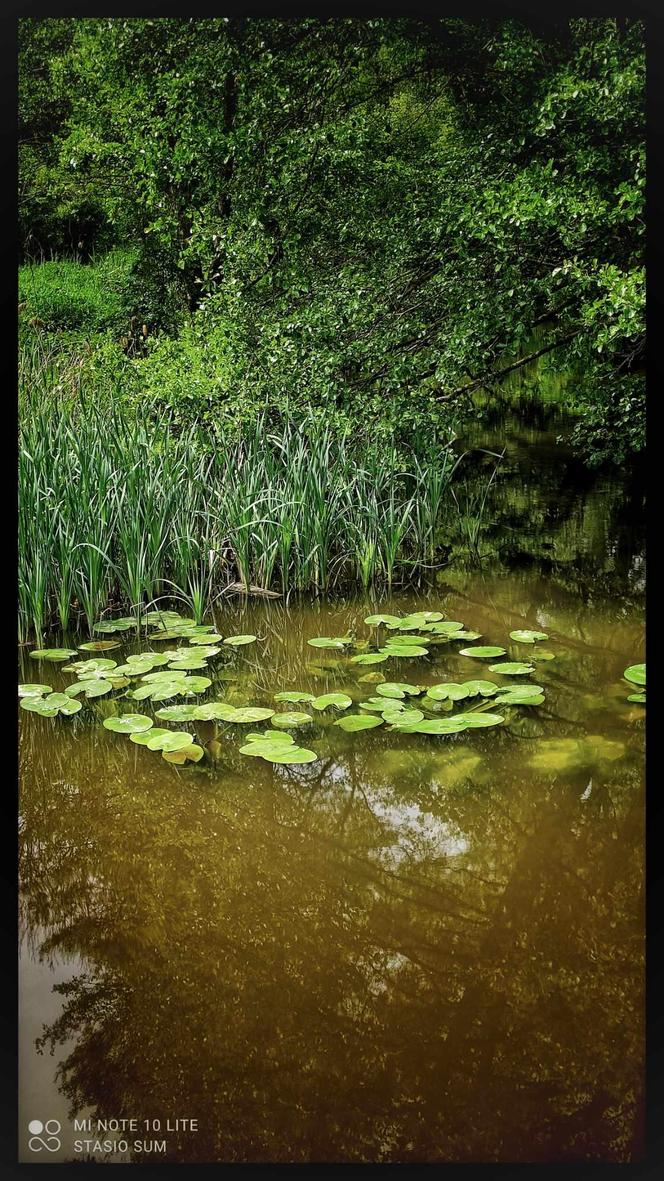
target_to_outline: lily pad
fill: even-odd
[[[535,647],[529,659],[532,661],[541,662],[550,661],[556,659],[555,653]]]
[[[112,650],[121,647],[120,641],[114,640],[98,640],[96,641],[89,641],[78,645],[79,650],[100,652]]]
[[[365,617],[364,622],[367,626],[376,627],[383,625],[389,626],[398,627],[400,621],[399,617],[389,614],[377,614]]]
[[[149,750],[174,751],[182,750],[192,745],[192,737],[190,733],[182,731],[172,731],[168,730],[155,733],[146,744]]]
[[[627,697],[627,701],[631,703],[635,703],[646,704],[646,693],[637,693],[635,694],[631,694]]]
[[[389,708],[385,708],[382,713],[383,721],[388,724],[393,724],[397,723],[400,725],[417,722],[423,720],[425,716],[421,710],[417,709],[400,707],[400,709],[395,707],[402,705],[400,702],[392,702],[386,701],[385,705]]]
[[[646,685],[646,663],[632,665],[625,669],[623,675],[625,679],[631,683],[638,685]]]
[[[153,727],[148,730],[132,733],[129,740],[137,745],[146,746],[154,737],[171,733],[168,729]]]
[[[420,694],[422,690],[419,686],[407,683],[391,682],[384,682],[377,686],[377,693],[382,697],[402,699],[407,696],[416,696]]]
[[[313,720],[312,715],[304,712],[291,711],[282,713],[275,713],[271,720],[271,725],[275,727],[287,729],[293,727],[298,727],[307,724]]]
[[[204,705],[194,707],[195,709],[195,720],[206,721],[230,721],[235,713],[235,707],[224,702],[212,702]]]
[[[383,719],[372,715],[362,714],[351,714],[340,718],[333,723],[347,732],[356,732],[377,727],[383,724]]]
[[[532,644],[549,638],[547,634],[543,632],[524,629],[518,629],[510,632],[510,637],[514,642]]]
[[[59,711],[57,706],[53,706],[47,705],[44,698],[36,697],[29,697],[19,700],[20,707],[26,711],[33,712],[45,717],[56,717]]]
[[[171,671],[188,671],[207,667],[207,661],[203,656],[192,655],[192,656],[173,661],[168,664]]]
[[[393,728],[406,733],[415,733],[437,735],[442,735],[460,732],[466,729],[466,723],[463,715],[456,715],[456,717],[412,722],[407,719],[403,720],[401,718],[393,724]]]
[[[303,764],[316,761],[318,757],[315,752],[308,749],[295,746],[286,746],[275,743],[271,747],[266,745],[259,754],[266,761],[278,764]],[[246,748],[241,748],[241,752],[246,753]]]
[[[388,654],[383,652],[377,653],[364,653],[351,657],[351,663],[362,665],[368,665],[381,663],[388,659]]]
[[[417,645],[407,644],[394,644],[390,642],[381,651],[388,656],[400,658],[423,656],[428,654],[428,648]]]
[[[448,700],[453,701],[462,700],[470,696],[469,690],[466,684],[461,684],[450,682],[448,683],[436,684],[427,688],[427,696],[435,701],[444,701]]]
[[[223,638],[221,634],[213,632],[201,635],[191,634],[187,637],[191,645],[215,645],[221,642]]]
[[[492,659],[506,654],[506,650],[498,646],[478,646],[461,649],[459,654],[465,656],[480,659]]]
[[[130,617],[126,617],[115,620],[103,621],[94,625],[93,630],[98,633],[103,634],[110,634],[118,632],[124,632],[136,627],[136,621]]]
[[[528,675],[534,672],[532,664],[520,662],[507,662],[490,666],[490,671],[499,673],[510,676],[514,675],[518,676],[523,675]]]
[[[232,715],[227,717],[225,720],[233,723],[245,724],[274,718],[275,711],[267,708],[257,707],[242,707],[238,708],[228,707],[232,709]]]
[[[466,640],[473,641],[481,638],[482,633],[479,633],[475,631],[465,630],[454,633],[451,637],[452,640]]]
[[[224,645],[235,647],[247,645],[256,641],[257,637],[255,635],[245,634],[237,635],[226,637],[223,641]]]
[[[479,679],[464,681],[469,697],[477,696],[488,697],[492,697],[499,691],[499,687],[495,683],[491,681]]]
[[[315,695],[306,692],[296,691],[283,691],[274,695],[274,700],[279,702],[290,703],[309,703],[314,700]]]
[[[349,637],[316,637],[307,640],[308,645],[318,648],[342,649],[354,642]]]
[[[260,732],[249,732],[246,736],[247,741],[274,741],[292,745],[295,745],[295,740],[291,734],[286,731],[267,729],[266,731]]]
[[[321,711],[331,706],[338,709],[344,710],[352,705],[352,699],[346,694],[339,692],[333,692],[316,697],[311,703],[312,708]]]
[[[502,715],[486,712],[471,712],[473,711],[458,716],[464,720],[465,728],[486,728],[502,724],[505,720]],[[456,718],[450,718],[451,722]]]
[[[136,714],[126,714],[124,715],[111,717],[104,719],[103,724],[104,728],[117,733],[126,734],[140,733],[149,730],[153,725],[152,719],[144,715]]]
[[[169,706],[160,708],[156,712],[157,717],[164,720],[180,722],[194,720],[198,709],[201,708],[191,704],[183,704],[181,705]]]
[[[375,697],[359,703],[359,708],[367,710],[371,712],[383,713],[389,709],[393,711],[402,711],[405,707],[402,700],[398,699],[385,698]]]
[[[367,683],[376,684],[383,683],[385,679],[384,675],[378,671],[365,674],[357,678],[359,683]]]
[[[111,659],[100,658],[81,661],[77,661],[64,667],[62,671],[71,671],[75,672],[80,676],[87,674],[96,674],[117,668],[117,663]]]
[[[88,699],[99,697],[107,694],[112,691],[114,686],[112,682],[101,678],[93,677],[95,678],[84,679],[73,685],[67,686],[65,693],[70,700],[82,694]]]
[[[454,635],[462,631],[464,627],[463,623],[459,621],[450,621],[446,620],[441,622],[425,623],[422,629],[427,633],[435,635]]]
[[[29,658],[55,662],[65,661],[72,657],[77,655],[77,651],[65,648],[52,648],[48,649],[39,649],[31,651]]]
[[[48,685],[33,683],[24,683],[18,685],[18,696],[21,698],[39,698],[47,694],[52,692],[52,687]]]
[[[162,757],[165,761],[176,764],[182,765],[189,761],[198,762],[204,756],[204,752],[203,748],[193,742],[188,747],[174,751],[166,750],[162,750]]]

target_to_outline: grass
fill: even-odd
[[[24,385],[19,456],[19,627],[21,640],[57,625],[64,630],[85,623],[89,631],[104,612],[117,607],[139,615],[149,604],[167,599],[180,600],[199,621],[215,598],[235,583],[267,589],[324,592],[358,581],[364,588],[409,579],[440,561],[450,536],[446,513],[456,513],[450,487],[459,461],[449,440],[430,445],[428,458],[358,441],[350,433],[336,434],[328,427],[308,421],[270,426],[264,418],[234,437],[193,427],[175,430],[167,417],[147,422],[138,411],[91,404],[79,393],[68,399],[46,398],[38,385],[31,396]]]

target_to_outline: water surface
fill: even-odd
[[[514,710],[507,726],[435,738],[376,730],[350,735],[333,726],[335,714],[318,715],[302,740],[321,756],[310,765],[277,767],[238,754],[247,727],[197,724],[214,757],[182,770],[98,724],[113,705],[98,698],[97,713],[52,721],[21,711],[21,865],[22,989],[21,1160],[37,1159],[27,1146],[29,1119],[59,1119],[62,1145],[48,1160],[80,1159],[72,1118],[137,1119],[136,1138],[154,1150],[116,1149],[96,1160],[249,1161],[628,1161],[642,1154],[643,1000],[643,707],[628,704],[623,668],[643,659],[643,553],[634,485],[607,474],[579,478],[564,447],[557,446],[558,410],[536,423],[514,419],[485,543],[489,554],[480,570],[456,557],[428,590],[397,588],[391,595],[331,602],[235,601],[217,611],[221,633],[255,632],[260,642],[211,661],[221,677],[207,696],[267,706],[278,689],[345,690],[359,703],[374,690],[358,678],[372,671],[306,645],[308,637],[367,631],[362,618],[372,610],[440,609],[522,660],[527,650],[507,638],[518,626],[544,630],[556,660],[538,664],[535,679],[547,692],[543,706]],[[459,656],[459,644],[432,647],[430,657],[376,666],[387,678],[424,683],[489,675],[484,664]],[[64,686],[72,676],[26,659],[21,678]],[[468,441],[495,446],[489,423]]]

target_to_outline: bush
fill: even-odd
[[[130,296],[130,278],[134,260],[133,252],[116,250],[88,264],[73,260],[54,260],[22,266],[19,271],[19,299],[23,322],[28,325],[35,324],[47,332],[76,331],[88,335],[104,332],[119,333],[127,327],[131,315]]]

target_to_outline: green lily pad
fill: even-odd
[[[258,707],[241,707],[239,708],[233,708],[232,716],[227,718],[228,722],[243,724],[271,719],[275,717],[275,711],[266,708]]]
[[[385,679],[384,675],[377,671],[364,674],[357,678],[359,683],[365,683],[376,684],[383,683]]]
[[[444,701],[448,700],[453,701],[462,700],[470,696],[469,690],[466,684],[461,684],[450,682],[448,683],[436,684],[427,688],[427,696],[435,701]]]
[[[473,641],[481,638],[482,633],[479,633],[475,631],[467,630],[463,630],[455,633],[451,636],[451,639],[456,640],[466,640]]]
[[[333,692],[316,697],[311,703],[312,708],[321,711],[331,706],[335,708],[344,710],[352,705],[352,699],[346,694],[339,692]]]
[[[534,672],[532,664],[520,662],[507,662],[490,666],[490,671],[499,673],[510,676],[514,675],[518,676],[523,675],[528,675]]]
[[[393,729],[406,733],[441,735],[460,732],[466,729],[466,723],[463,715],[458,715],[452,718],[433,719],[424,721],[412,722],[407,719],[403,720],[401,718],[393,724]]]
[[[249,732],[246,736],[247,741],[258,741],[262,742],[271,741],[278,742],[289,745],[295,745],[295,740],[291,734],[286,731],[267,729],[266,731],[260,732]]]
[[[383,724],[383,719],[372,715],[362,714],[352,714],[341,717],[333,724],[348,732],[356,732],[377,727]]]
[[[98,640],[96,641],[89,641],[78,645],[79,650],[100,652],[112,650],[121,647],[120,641],[114,640]]]
[[[305,748],[295,747],[286,747],[279,744],[275,744],[271,747],[267,746],[261,751],[261,757],[268,762],[279,764],[304,764],[316,761],[318,757],[315,752]]]
[[[631,665],[624,671],[623,675],[626,680],[637,685],[646,685],[646,663]]]
[[[311,703],[314,699],[315,695],[306,692],[296,691],[283,691],[274,695],[274,700],[279,702],[290,703]]]
[[[397,628],[400,622],[399,617],[388,614],[377,614],[365,617],[364,622],[367,626],[376,627],[383,625],[391,625]]]
[[[71,671],[76,672],[79,676],[87,674],[97,674],[108,670],[117,668],[117,663],[111,659],[100,658],[81,661],[77,661],[71,664],[64,666],[63,671]]]
[[[153,727],[148,730],[140,732],[131,733],[130,737],[130,741],[137,745],[146,746],[154,737],[172,733],[167,729],[157,727]]]
[[[503,723],[505,719],[502,715],[486,712],[481,712],[468,712],[460,716],[463,720],[466,728],[486,728],[498,725]],[[456,719],[449,718],[450,722]]]
[[[499,696],[495,697],[496,704],[509,703],[519,704],[524,703],[521,699],[530,699],[542,697],[544,691],[542,687],[537,685],[523,684],[518,684],[500,690]]]
[[[465,656],[480,659],[487,659],[494,658],[505,655],[506,651],[504,648],[497,646],[478,646],[461,649],[459,654]]]
[[[118,632],[128,631],[136,626],[136,620],[126,617],[115,620],[100,622],[94,625],[93,630],[98,633],[103,634],[110,634]]]
[[[99,697],[107,694],[113,690],[114,686],[112,682],[101,678],[93,677],[95,678],[84,679],[73,685],[67,686],[65,693],[70,700],[82,694],[88,699]]]
[[[351,658],[351,663],[361,665],[368,665],[381,663],[388,659],[388,653],[363,653],[352,657]]]
[[[72,657],[77,655],[77,651],[65,648],[53,648],[49,649],[40,649],[34,650],[29,654],[31,659],[37,659],[55,662],[65,661]]]
[[[313,716],[305,712],[292,711],[281,713],[275,713],[271,720],[271,725],[278,728],[283,728],[298,727],[313,721]]]
[[[162,701],[166,700],[184,693],[184,679],[179,680],[152,682],[140,685],[128,694],[134,700],[139,701],[143,700]]]
[[[196,655],[179,660],[170,662],[168,667],[172,671],[188,671],[207,667],[207,662],[204,657]]]
[[[206,721],[231,721],[236,708],[224,702],[212,702],[199,706],[195,706],[195,720]]]
[[[396,724],[400,725],[413,724],[424,719],[425,715],[421,710],[408,707],[394,708],[402,704],[396,701],[384,703],[390,708],[384,709],[382,713],[383,721],[387,724]]]
[[[516,642],[521,643],[533,644],[539,641],[546,640],[549,638],[547,634],[542,632],[523,629],[518,629],[510,632],[510,638]]]
[[[447,635],[452,636],[457,634],[463,630],[464,624],[459,621],[450,621],[446,620],[441,622],[425,623],[422,630],[433,635],[438,635],[442,636]]]
[[[148,740],[147,745],[148,749],[155,751],[157,750],[170,752],[182,750],[192,745],[192,737],[190,733],[182,731],[173,731],[167,730],[156,733]]]
[[[21,698],[39,698],[47,694],[52,692],[52,687],[48,685],[33,683],[24,683],[18,685],[18,696]]]
[[[45,717],[56,717],[59,711],[57,706],[51,706],[46,704],[46,699],[39,697],[28,697],[20,699],[19,706],[26,711],[33,712]]]
[[[393,682],[384,682],[377,686],[377,692],[379,696],[390,698],[402,699],[407,696],[416,696],[420,694],[422,690],[419,686],[407,683]]]
[[[318,648],[342,649],[353,643],[352,639],[345,637],[316,637],[307,640],[308,645]]]
[[[631,694],[627,697],[627,701],[631,703],[635,703],[646,704],[646,693],[637,693],[635,694]]]
[[[393,711],[401,711],[405,708],[402,700],[398,699],[374,697],[359,703],[359,708],[373,712],[382,713],[389,709]]]
[[[104,728],[117,733],[126,734],[140,733],[149,730],[153,725],[152,719],[146,716],[138,714],[127,714],[125,715],[111,717],[104,719],[103,724]]]
[[[193,645],[215,645],[221,642],[223,638],[221,634],[213,632],[201,635],[190,634],[187,638],[189,639],[189,643]]]
[[[162,757],[165,761],[176,764],[182,765],[189,761],[198,762],[203,757],[204,753],[203,748],[193,742],[188,747],[176,750],[162,750]]]
[[[172,706],[162,707],[156,711],[156,716],[160,719],[179,722],[188,721],[195,719],[199,707],[192,704],[184,704]]]
[[[391,657],[404,658],[422,656],[428,654],[428,648],[417,645],[408,644],[395,644],[391,642],[380,651]]]
[[[256,641],[257,637],[254,635],[247,634],[245,635],[237,635],[226,637],[223,641],[224,645],[236,647],[250,644]]]
[[[500,689],[494,682],[480,679],[478,680],[469,680],[463,683],[468,692],[469,697],[477,696],[488,697],[494,696]]]
[[[535,647],[529,659],[532,661],[543,662],[550,661],[556,659],[555,653]]]

